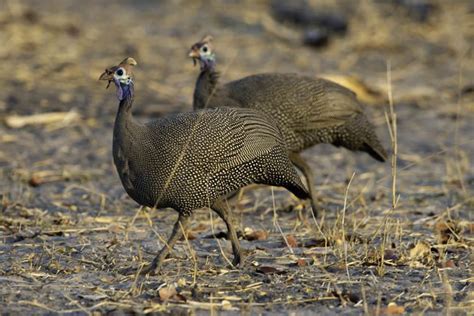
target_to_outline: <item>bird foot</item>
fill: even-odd
[[[246,258],[250,255],[252,251],[247,249],[243,249],[241,248],[238,255],[234,255],[231,266],[232,269],[238,269],[242,268],[243,265]]]

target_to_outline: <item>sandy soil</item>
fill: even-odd
[[[279,314],[402,314],[408,312],[467,314],[474,306],[473,284],[474,94],[474,7],[470,1],[433,1],[434,8],[426,22],[418,22],[405,8],[388,1],[307,1],[314,10],[336,12],[348,18],[347,34],[331,36],[328,46],[317,48],[302,45],[302,28],[273,20],[269,2],[237,1],[108,1],[0,1],[0,223],[0,312],[45,314],[62,313],[81,314],[144,312],[180,313]],[[325,211],[317,226],[297,201],[285,191],[267,187],[249,188],[232,206],[246,235],[241,244],[249,251],[242,268],[232,269],[226,259],[231,257],[230,243],[225,238],[225,225],[208,210],[197,211],[187,239],[178,243],[160,275],[144,278],[119,274],[122,267],[137,267],[155,257],[177,216],[172,210],[141,210],[124,192],[111,159],[112,127],[117,104],[113,91],[96,80],[103,69],[131,55],[138,61],[135,115],[144,121],[174,112],[191,110],[192,93],[198,70],[186,56],[189,47],[207,33],[213,34],[223,82],[258,72],[296,72],[312,76],[325,76],[343,81],[358,93],[387,148],[392,144],[384,114],[388,109],[388,91],[392,91],[397,123],[398,159],[395,196],[391,163],[377,163],[367,156],[322,144],[304,153],[314,169],[319,200]],[[391,90],[387,83],[387,64],[390,63]],[[42,117],[27,118],[36,114],[50,114]]]

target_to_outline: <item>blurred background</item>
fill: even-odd
[[[0,183],[9,194],[16,195],[4,186],[24,185],[12,179],[31,178],[33,172],[45,170],[54,174],[71,169],[73,179],[89,172],[91,177],[104,172],[114,174],[110,153],[111,131],[116,109],[116,101],[112,89],[108,90],[97,79],[104,68],[117,63],[127,56],[132,56],[138,61],[135,112],[140,119],[150,119],[172,112],[191,110],[192,94],[199,70],[186,55],[190,46],[207,34],[212,34],[222,82],[261,72],[295,72],[315,77],[323,75],[355,90],[389,148],[390,142],[384,115],[388,102],[387,68],[390,63],[391,88],[399,122],[399,146],[401,165],[420,162],[430,155],[452,158],[454,166],[441,165],[437,179],[444,176],[465,187],[464,170],[469,170],[472,163],[468,158],[472,153],[473,78],[474,5],[472,1],[384,0],[347,1],[341,0],[271,1],[115,1],[104,3],[93,1],[4,1],[0,3],[0,78],[2,85],[0,92],[0,165],[4,176]],[[352,173],[354,164],[366,171],[381,168],[364,155],[356,155],[324,145],[315,147],[309,154],[320,170],[347,170],[334,176],[344,178]],[[99,190],[110,192],[110,186],[105,186]],[[117,190],[121,190],[118,181],[113,177]],[[42,113],[47,116],[29,116]],[[429,166],[432,160],[422,163]]]
[[[347,86],[358,94],[386,147],[391,146],[385,115],[391,90],[398,121],[398,191],[400,198],[397,210],[391,214],[404,229],[414,229],[413,237],[427,231],[431,237],[435,219],[449,217],[472,221],[474,168],[474,1],[411,0],[201,1],[124,1],[0,0],[0,230],[5,241],[23,231],[37,232],[40,227],[51,231],[108,225],[107,232],[90,235],[90,244],[102,247],[105,240],[118,236],[136,212],[137,205],[126,196],[113,166],[111,151],[112,130],[117,104],[114,89],[105,90],[105,84],[97,80],[103,70],[129,56],[137,59],[135,113],[139,120],[150,120],[169,113],[191,110],[192,95],[199,70],[187,56],[188,48],[207,34],[212,34],[222,83],[260,72],[294,72],[313,77],[326,77]],[[365,224],[380,223],[391,202],[391,165],[375,163],[366,155],[322,145],[305,152],[316,175],[317,190],[330,222],[342,207],[347,184],[352,175],[356,172],[351,188],[352,200],[348,211]],[[128,262],[142,244],[158,248],[144,218],[140,217],[136,224],[144,230],[136,235],[135,244],[121,240],[122,252],[109,253],[109,248],[85,253],[90,258],[101,252],[120,257],[109,262]],[[248,192],[237,206],[238,212],[255,211],[261,219],[271,215],[272,198],[268,187]],[[31,258],[31,250],[6,245],[0,253],[3,275],[19,274]],[[161,211],[152,214],[159,231],[166,234],[175,216],[173,212]],[[293,203],[286,192],[278,191],[276,204],[283,207]],[[67,244],[85,240],[73,234],[53,237]],[[242,225],[255,225],[254,213],[245,213]],[[37,263],[39,271],[48,266],[46,253]],[[66,269],[70,261],[58,260]],[[36,293],[32,293],[21,298],[28,301]],[[42,242],[32,238],[34,246]]]

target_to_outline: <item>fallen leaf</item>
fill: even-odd
[[[232,305],[230,301],[226,300],[223,300],[221,303],[223,311],[224,310],[230,310],[232,309]]]
[[[292,235],[287,235],[286,237],[286,241],[291,248],[295,248],[298,247],[298,243],[296,238]]]
[[[455,262],[451,259],[443,262],[442,262],[441,266],[444,268],[456,268],[456,266]]]
[[[418,241],[418,242],[415,246],[415,247],[410,250],[408,257],[412,262],[409,264],[413,267],[419,267],[421,263],[422,264],[424,265],[431,266],[435,263],[435,259],[433,256],[432,250],[430,245],[426,242],[422,241]]]
[[[159,289],[159,294],[160,298],[162,301],[166,301],[178,294],[175,287],[171,286],[166,286]]]
[[[108,227],[108,231],[112,233],[116,233],[116,234],[120,233],[124,231],[124,227],[122,225],[118,224],[110,224]]]
[[[166,301],[170,300],[177,301],[181,301],[186,302],[186,298],[181,294],[177,291],[176,287],[172,285],[165,285],[158,289],[159,296],[161,301]]]
[[[451,240],[456,241],[460,240],[459,235],[462,230],[456,222],[449,220],[447,221],[438,221],[435,226],[435,231],[437,235],[438,239],[438,242],[442,244],[446,244],[450,242]]]
[[[256,269],[257,272],[265,274],[284,274],[288,272],[283,269],[270,266],[261,266]]]
[[[405,310],[403,306],[400,306],[393,302],[392,302],[388,304],[388,305],[384,310],[382,313],[382,314],[391,315],[400,315],[405,313]]]
[[[268,232],[267,232],[263,230],[259,230],[255,231],[252,231],[249,233],[248,234],[246,230],[245,233],[245,239],[249,241],[260,240],[266,240],[268,237]]]
[[[415,246],[415,247],[410,250],[409,255],[410,259],[416,260],[418,259],[422,259],[430,255],[431,255],[431,248],[427,243],[423,241],[419,241]]]
[[[300,266],[306,266],[308,264],[306,260],[302,258],[299,258],[296,262],[297,265]]]

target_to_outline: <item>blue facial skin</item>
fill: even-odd
[[[216,65],[215,54],[213,53],[209,56],[204,56],[200,58],[201,64],[201,70],[207,69],[211,69],[212,70],[215,66]]]
[[[117,92],[116,90],[118,100],[121,101],[127,98],[128,97],[133,97],[133,82],[131,78],[126,79],[126,81],[119,80],[119,79],[114,77],[113,80],[117,88]]]

